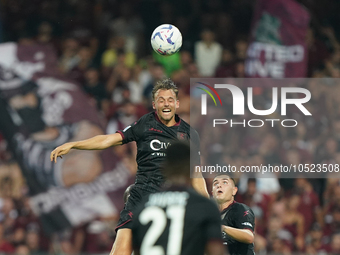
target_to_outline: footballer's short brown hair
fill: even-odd
[[[229,175],[225,173],[219,173],[214,177],[213,182],[217,177],[222,176],[228,176],[233,182],[235,187],[236,187],[236,183],[234,178]]]
[[[178,89],[174,82],[169,78],[164,78],[166,79],[159,80],[154,87],[152,91],[152,97],[154,101],[155,99],[155,95],[159,89],[164,90],[173,90],[176,96],[177,99],[178,97]]]

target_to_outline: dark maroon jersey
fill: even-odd
[[[239,229],[248,229],[254,232],[255,226],[255,217],[253,212],[250,207],[244,204],[240,203],[234,201],[234,202],[221,212],[222,223],[223,225]],[[223,244],[227,246],[230,255],[254,255],[254,244],[248,244],[239,242],[234,239],[223,232],[222,234],[223,240]]]
[[[176,125],[168,127],[161,122],[155,112],[151,112],[141,117],[139,120],[122,130],[118,131],[123,137],[123,144],[133,141],[137,142],[137,157],[136,159],[138,167],[136,178],[136,183],[144,185],[150,183],[160,186],[164,180],[163,179],[160,168],[166,154],[166,149],[175,141],[181,140],[191,142],[191,159],[195,161],[194,164],[199,166],[199,149],[200,145],[198,133],[187,123],[175,115]]]

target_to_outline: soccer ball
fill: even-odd
[[[179,51],[182,45],[182,36],[178,28],[172,25],[168,24],[164,24],[159,26],[153,31],[151,38],[151,43],[153,50],[157,53],[161,55],[169,56],[174,54]]]

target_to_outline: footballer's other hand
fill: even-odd
[[[50,157],[51,161],[54,161],[56,164],[58,156],[59,157],[61,158],[63,157],[61,156],[66,154],[72,149],[73,145],[72,143],[66,143],[60,146],[59,146],[51,152]]]

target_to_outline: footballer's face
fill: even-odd
[[[215,177],[213,181],[213,196],[215,200],[216,200],[218,204],[222,204],[226,202],[231,201],[234,195],[236,195],[237,189],[234,184],[233,180],[227,175],[222,175]]]
[[[161,122],[168,126],[171,126],[176,124],[175,118],[174,118],[176,111],[176,110],[179,106],[179,101],[177,100],[175,92],[172,90],[163,90],[159,89],[155,94],[155,98],[153,102],[152,101],[153,107],[153,109],[155,109],[158,116]]]

